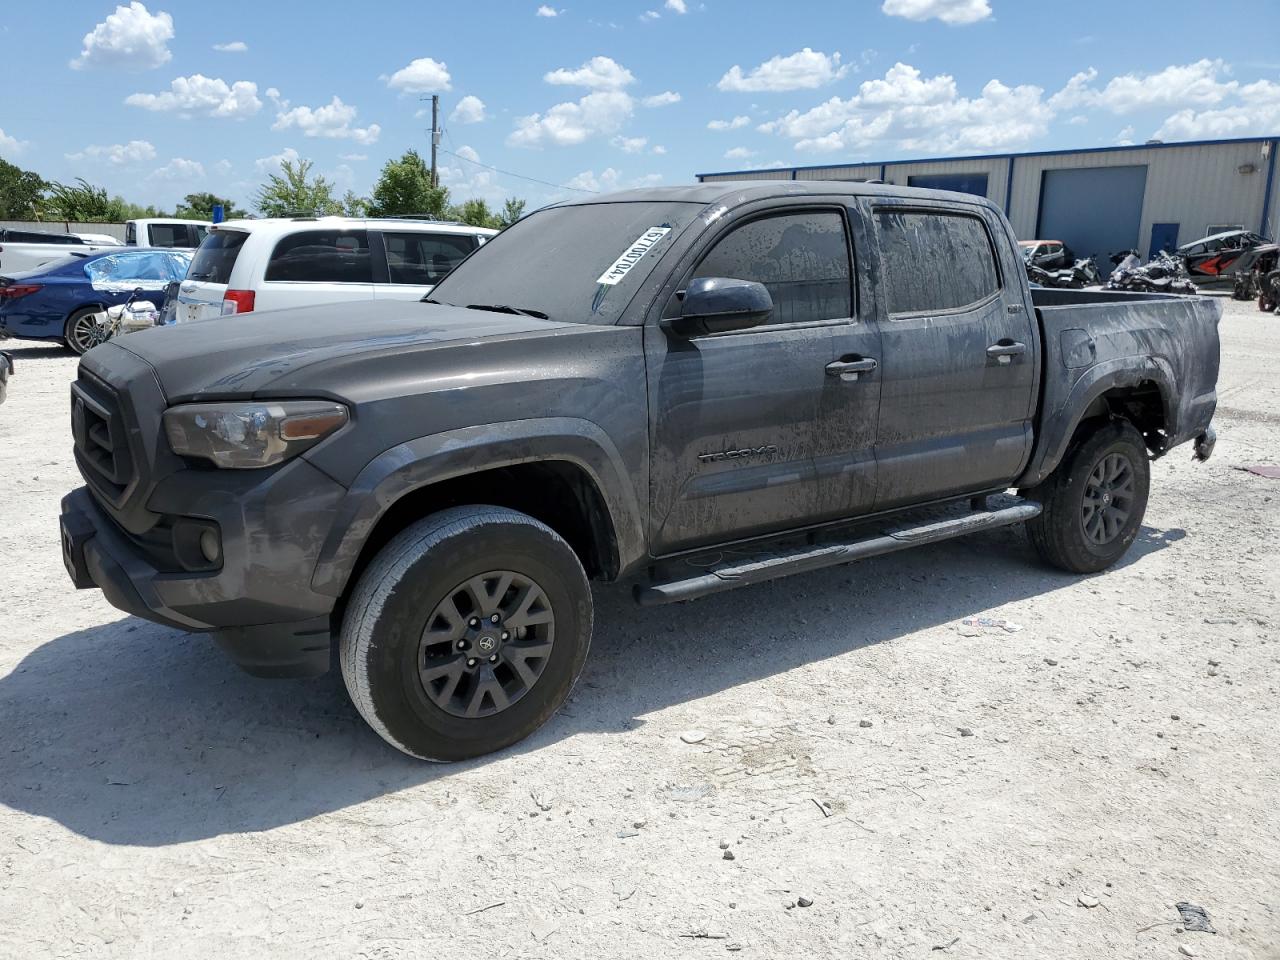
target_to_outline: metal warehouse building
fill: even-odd
[[[758,180],[878,180],[892,184],[962,191],[986,197],[1004,208],[1018,238],[1063,240],[1080,256],[1096,256],[1104,270],[1109,253],[1132,248],[1147,256],[1213,233],[1239,228],[1254,230],[1273,238],[1280,236],[1280,204],[1277,200],[1276,169],[1280,138],[1270,137],[1056,151],[834,165],[698,174],[699,181]]]

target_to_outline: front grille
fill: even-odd
[[[72,424],[76,455],[87,481],[114,505],[119,506],[127,495],[134,471],[128,440],[128,434],[116,395],[110,387],[83,377],[71,386]]]

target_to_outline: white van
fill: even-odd
[[[125,245],[156,248],[197,248],[205,237],[209,228],[212,224],[208,221],[151,218],[128,220],[125,225]]]
[[[378,299],[418,300],[463,259],[498,231],[461,224],[419,220],[326,217],[227,221],[211,227],[179,288],[174,320],[180,323],[230,314],[336,302]]]

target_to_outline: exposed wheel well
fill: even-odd
[[[566,461],[548,461],[515,465],[468,474],[422,487],[401,497],[381,517],[366,542],[348,581],[346,592],[350,592],[366,566],[385,544],[412,522],[449,507],[480,504],[507,507],[534,517],[559,533],[574,550],[590,579],[611,579],[617,576],[619,565],[616,540],[609,511],[591,476],[581,467]]]
[[[1123,419],[1132,423],[1142,435],[1149,450],[1157,455],[1164,452],[1168,437],[1164,399],[1159,385],[1153,381],[1147,380],[1132,386],[1112,388],[1095,399],[1086,410],[1077,429],[1073,442],[1077,441],[1090,422],[1099,419]]]

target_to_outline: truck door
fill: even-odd
[[[661,293],[644,331],[651,428],[650,513],[652,550],[659,555],[810,523],[823,501],[813,455],[823,441],[820,416],[825,392],[837,384],[826,368],[836,360],[832,329],[849,323],[852,312],[851,271],[846,214],[840,206],[806,203],[749,205],[715,225],[697,244]],[[699,277],[721,277],[758,281],[768,288],[775,304],[772,317],[760,326],[725,334],[682,339],[665,329],[659,320],[680,315],[680,295],[689,281]]]
[[[871,202],[871,218],[879,248],[878,319],[881,335],[881,393],[876,445],[878,472],[877,510],[1005,485],[1018,475],[1030,450],[1038,352],[1034,321],[1025,302],[1024,286],[1002,222],[980,206],[904,201]]]

